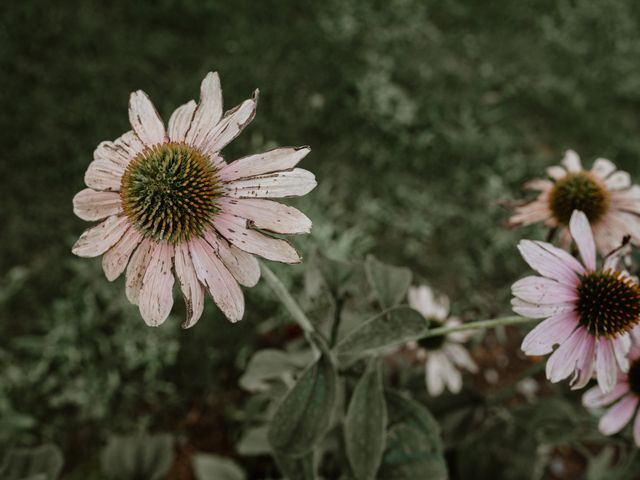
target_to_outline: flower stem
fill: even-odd
[[[426,338],[438,336],[460,331],[470,330],[484,328],[494,328],[500,326],[511,325],[531,322],[537,320],[532,318],[517,316],[510,316],[506,317],[503,317],[467,323],[459,325],[446,327],[440,327],[429,330],[420,338]]]
[[[264,262],[260,262],[262,274],[269,285],[276,295],[281,301],[289,313],[302,329],[308,334],[315,333],[315,329],[309,319],[289,292],[285,286],[270,268],[266,266]]]

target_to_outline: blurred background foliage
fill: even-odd
[[[317,248],[334,258],[359,258],[369,252],[390,263],[411,266],[415,279],[428,281],[453,298],[453,311],[471,320],[508,313],[509,285],[526,270],[514,247],[521,236],[543,237],[541,229],[510,231],[501,226],[508,214],[505,205],[522,196],[521,183],[559,161],[565,148],[576,148],[588,165],[597,156],[609,157],[638,180],[640,148],[640,5],[632,1],[325,0],[236,0],[232,2],[193,0],[124,1],[68,0],[63,2],[9,1],[0,5],[0,139],[4,149],[0,167],[0,445],[54,442],[65,451],[67,478],[84,478],[100,460],[97,452],[111,434],[147,430],[170,431],[189,438],[194,448],[230,456],[238,439],[245,396],[236,384],[254,349],[280,345],[293,334],[264,283],[247,292],[247,313],[243,322],[230,326],[210,303],[201,322],[189,332],[180,330],[181,306],[161,329],[146,328],[135,307],[125,302],[123,281],[106,282],[98,262],[73,259],[69,248],[86,225],[72,214],[71,199],[83,186],[83,176],[96,145],[129,129],[126,108],[129,91],[146,90],[166,120],[175,107],[198,94],[198,84],[208,70],[220,71],[227,108],[234,106],[259,86],[261,94],[257,118],[225,152],[227,160],[280,145],[310,144],[314,150],[302,165],[316,173],[320,186],[308,196],[293,202],[315,222],[312,235],[294,241],[306,257]],[[303,266],[275,269],[301,297]]]

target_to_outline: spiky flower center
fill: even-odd
[[[624,276],[619,272],[610,270],[587,273],[582,277],[578,289],[577,311],[580,318],[580,324],[587,328],[588,332],[592,335],[613,338],[629,331],[640,321],[640,288],[629,278]]]
[[[444,344],[446,339],[446,335],[439,335],[437,336],[423,338],[418,340],[418,345],[422,348],[428,351],[432,351],[441,349]],[[441,327],[444,325],[442,321],[432,317],[427,318],[429,329],[433,329]]]
[[[576,173],[570,173],[556,182],[550,193],[549,200],[550,208],[554,216],[560,223],[568,225],[572,214],[574,210],[579,210],[584,212],[590,222],[594,222],[601,218],[606,212],[609,206],[609,196],[605,186],[590,173],[583,171]]]
[[[121,195],[125,213],[142,234],[158,241],[166,241],[175,244],[200,235],[219,209],[216,201],[222,193],[222,186],[212,162],[198,150],[186,144],[170,142],[156,145],[143,151],[130,162],[121,180]]]
[[[630,390],[632,392],[638,396],[640,396],[640,359],[637,359],[631,363],[627,376]]]

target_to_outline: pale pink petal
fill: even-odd
[[[589,341],[589,335],[584,328],[581,327],[574,330],[572,334],[555,350],[549,358],[546,365],[546,375],[549,380],[554,383],[563,380],[572,374],[575,370],[579,355],[582,350],[584,342]]]
[[[527,334],[522,343],[521,348],[524,353],[528,355],[544,355],[552,352],[554,346],[562,344],[572,333],[578,325],[579,321],[574,311],[555,315],[541,322]]]
[[[630,176],[627,172],[621,171],[617,171],[605,180],[606,187],[610,190],[619,190],[631,187],[631,180]]]
[[[237,247],[246,252],[255,254],[271,260],[287,263],[299,263],[301,259],[294,248],[286,241],[281,239],[270,237],[251,229],[247,228],[246,220],[224,213],[219,213],[214,219],[214,225],[217,231],[225,238]]]
[[[191,100],[176,109],[171,116],[168,125],[168,135],[171,141],[176,142],[184,142],[192,122],[196,108],[196,103],[192,100]]]
[[[152,326],[159,326],[165,321],[171,310],[173,303],[173,293],[174,277],[172,271],[172,262],[174,247],[167,243],[163,242],[156,245],[150,257],[148,266],[144,275],[139,297],[139,301],[140,313],[147,325]]]
[[[95,257],[101,255],[114,245],[122,236],[129,226],[129,222],[126,216],[111,216],[96,226],[85,231],[74,245],[71,252],[80,257]]]
[[[553,188],[554,184],[553,182],[547,179],[535,179],[529,181],[525,183],[523,187],[528,190],[534,190],[538,191],[545,192]]]
[[[317,184],[314,174],[304,169],[296,168],[292,170],[267,174],[233,181],[226,184],[225,189],[228,196],[239,198],[247,197],[268,198],[274,198],[298,196],[304,195],[311,191]]]
[[[203,149],[207,144],[207,138],[216,127],[220,121],[222,116],[223,103],[221,86],[219,77],[217,72],[209,72],[202,82],[200,92],[200,100],[193,116],[193,120],[186,136],[186,142],[199,148]]]
[[[523,258],[531,267],[542,275],[559,281],[564,284],[574,286],[578,284],[579,280],[578,275],[584,274],[584,269],[577,260],[566,252],[548,243],[528,240],[523,240],[518,244],[518,248]]]
[[[118,242],[105,253],[102,259],[102,266],[106,276],[109,281],[115,280],[125,269],[130,257],[135,249],[142,240],[142,236],[134,226],[130,226],[126,232]]]
[[[596,340],[593,336],[582,343],[581,351],[578,355],[574,376],[570,384],[573,390],[584,388],[593,377],[596,360]]]
[[[511,301],[513,311],[525,317],[534,318],[547,318],[562,313],[570,312],[575,310],[575,303],[545,305],[526,302],[514,296]]]
[[[94,152],[94,160],[104,161],[113,163],[124,169],[135,156],[144,150],[144,145],[133,131],[128,131],[113,142],[106,141],[100,143]]]
[[[453,343],[447,343],[443,348],[443,349],[453,363],[458,366],[467,370],[472,373],[476,373],[478,371],[478,367],[467,350],[460,345]]]
[[[147,238],[141,242],[139,247],[134,252],[127,267],[126,276],[126,295],[129,301],[134,304],[138,305],[140,291],[145,273],[148,266],[155,242]]]
[[[640,413],[639,411],[636,415],[634,423],[633,431],[634,439],[636,446],[640,447]]]
[[[129,120],[134,131],[143,143],[148,146],[152,146],[156,144],[163,143],[166,139],[166,134],[164,125],[159,115],[150,99],[142,90],[131,93],[129,103]]]
[[[257,105],[259,91],[256,90],[252,98],[244,102],[230,111],[226,112],[224,116],[212,131],[208,133],[207,137],[201,145],[206,154],[212,155],[215,154],[221,150],[236,137],[250,122],[254,118]]]
[[[567,171],[562,167],[558,166],[551,166],[553,167],[548,167],[546,171],[549,177],[555,180],[559,180],[567,175]]]
[[[630,350],[631,346],[631,339],[628,334],[624,334],[610,341],[614,355],[618,366],[622,372],[627,372],[629,368],[629,360],[627,356]]]
[[[236,322],[242,319],[244,311],[244,298],[241,289],[236,281],[214,252],[213,248],[204,239],[194,238],[189,243],[189,248],[197,277],[202,282],[209,292],[216,304],[228,319],[232,322]]]
[[[617,433],[623,429],[629,422],[635,413],[638,403],[638,398],[633,395],[627,395],[610,408],[600,420],[599,425],[599,430],[605,435],[612,435]]]
[[[603,392],[598,385],[588,390],[583,396],[582,401],[583,405],[589,408],[598,408],[606,406],[614,402],[630,391],[627,384],[623,383],[618,383],[610,392],[606,393]]]
[[[594,163],[590,172],[603,180],[616,170],[615,166],[610,160],[602,158],[597,158]]]
[[[245,252],[230,244],[226,240],[215,233],[214,231],[209,230],[205,232],[204,237],[209,244],[213,247],[225,266],[239,283],[244,286],[251,287],[256,285],[260,277],[260,266],[258,261],[255,256],[249,253]]]
[[[113,191],[119,191],[120,189],[122,175],[124,174],[124,169],[122,166],[110,161],[101,159],[92,161],[86,171],[84,179],[86,185],[94,190]]]
[[[175,246],[174,263],[176,273],[181,289],[185,303],[186,311],[186,318],[182,325],[183,328],[189,328],[197,322],[203,313],[204,305],[204,289],[197,277],[188,246],[185,242]]]
[[[114,192],[107,192],[97,191],[87,188],[77,193],[73,199],[73,208],[74,212],[79,218],[89,221],[100,220],[109,216],[115,215],[122,212],[122,202],[119,194]]]
[[[548,219],[551,214],[547,202],[546,202],[536,200],[526,205],[516,207],[514,215],[509,219],[508,223],[511,225],[526,225]]]
[[[585,267],[589,270],[595,270],[596,266],[596,252],[594,240],[589,222],[586,216],[583,212],[576,210],[573,211],[570,221],[570,228],[571,234],[576,244]]]
[[[607,339],[603,338],[599,338],[597,342],[596,363],[596,371],[598,384],[604,393],[610,392],[616,384],[617,376],[617,365],[611,342]]]
[[[276,233],[289,234],[309,233],[311,229],[312,223],[308,217],[298,210],[292,207],[273,201],[262,199],[236,199],[223,197],[218,202],[218,204],[224,212],[247,219],[250,225],[256,228]]]
[[[221,179],[227,182],[234,180],[281,171],[293,169],[310,151],[310,147],[304,146],[302,147],[285,147],[279,148],[263,153],[252,155],[238,159],[222,168],[219,173]]]
[[[538,304],[562,304],[578,300],[577,289],[547,278],[536,276],[529,276],[515,282],[512,286],[512,291],[513,295],[527,302]]]
[[[563,159],[562,163],[567,170],[572,173],[579,172],[583,169],[580,161],[580,158],[576,152],[572,150],[567,150]]]
[[[613,208],[624,210],[635,213],[640,214],[640,186],[634,185],[629,188],[630,189],[613,191],[610,192],[611,204]]]

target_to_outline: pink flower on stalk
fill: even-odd
[[[542,276],[530,276],[517,281],[512,287],[513,298],[512,305],[515,312],[525,317],[546,319],[539,324],[524,338],[521,349],[528,355],[544,355],[552,353],[546,365],[546,375],[550,381],[557,382],[573,375],[571,385],[575,388],[583,388],[592,377],[595,370],[598,383],[603,391],[610,392],[616,382],[618,367],[625,372],[629,369],[626,357],[630,347],[629,332],[640,322],[640,289],[637,284],[626,272],[617,270],[617,258],[611,256],[606,259],[602,268],[597,268],[595,244],[587,217],[583,212],[575,211],[571,217],[569,228],[582,260],[582,264],[568,253],[548,243],[528,240],[521,241],[518,247],[525,261]]]
[[[625,235],[630,235],[633,243],[640,246],[640,187],[632,184],[628,172],[617,170],[614,164],[606,159],[600,158],[595,161],[590,171],[583,169],[578,155],[574,151],[568,150],[562,162],[563,166],[554,166],[547,169],[549,179],[539,179],[528,182],[524,187],[539,192],[538,198],[515,209],[515,213],[509,220],[510,225],[524,225],[544,221],[545,225],[552,228],[559,227],[561,231],[560,245],[567,248],[571,240],[567,229],[573,210],[579,210],[585,213],[592,227],[597,247],[602,254],[606,254],[619,246]]]
[[[640,412],[638,408],[640,401],[640,332],[637,328],[633,333],[634,341],[628,356],[630,367],[628,373],[621,375],[613,389],[607,393],[603,393],[597,386],[587,391],[583,397],[583,404],[589,408],[600,408],[613,404],[601,418],[599,422],[599,430],[605,435],[614,435],[620,431],[635,417],[633,432],[636,445],[640,447]]]
[[[462,345],[475,333],[470,331],[461,331],[438,336],[430,337],[414,341],[408,342],[407,347],[415,352],[418,359],[425,361],[425,373],[427,389],[432,396],[438,396],[444,392],[445,386],[453,393],[459,393],[462,387],[462,376],[459,369],[465,369],[473,373],[477,372],[478,368],[467,350]],[[428,286],[410,287],[408,294],[409,305],[423,315],[429,322],[430,328],[459,325],[461,321],[454,317],[449,317],[449,299],[444,296],[437,297]]]
[[[195,324],[203,312],[205,289],[229,320],[234,322],[243,318],[244,298],[239,285],[254,286],[260,277],[260,267],[254,255],[286,263],[297,263],[301,259],[290,243],[267,233],[293,234],[310,232],[311,221],[298,210],[268,199],[304,195],[316,186],[314,174],[294,166],[311,151],[308,147],[287,147],[245,157],[227,164],[219,153],[254,118],[259,90],[249,99],[223,114],[222,91],[217,73],[209,73],[202,82],[199,104],[192,100],[174,111],[166,128],[149,98],[140,89],[130,95],[129,116],[132,129],[114,141],[101,142],[85,175],[86,188],[73,198],[74,212],[84,220],[102,222],[83,233],[71,251],[82,258],[103,255],[102,264],[107,277],[111,282],[126,269],[126,295],[131,302],[139,305],[141,315],[148,325],[157,326],[165,321],[173,305],[174,273],[177,278],[186,304],[187,317],[183,325],[186,329]]]

